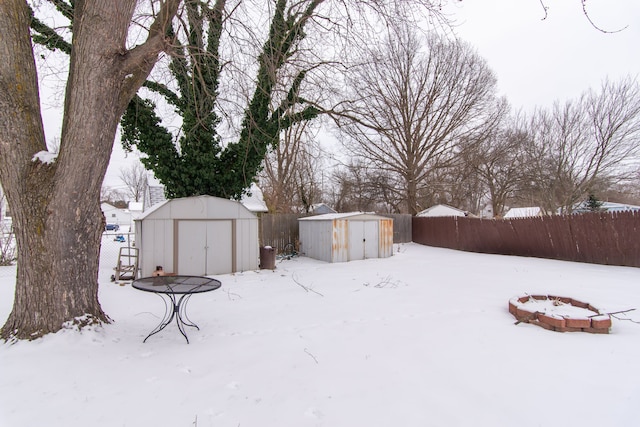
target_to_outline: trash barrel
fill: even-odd
[[[275,269],[275,258],[276,260],[275,248],[269,246],[260,247],[260,268],[263,269],[271,269],[271,270]]]

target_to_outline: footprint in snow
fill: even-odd
[[[229,389],[233,389],[234,390],[239,388],[240,384],[237,382],[233,381],[229,383],[225,386]]]
[[[310,408],[305,411],[304,415],[310,418],[313,418],[320,419],[323,417],[323,413],[317,409],[315,408]]]

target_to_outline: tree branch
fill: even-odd
[[[139,88],[145,81],[156,63],[159,53],[167,49],[169,40],[166,38],[167,31],[180,3],[180,0],[166,0],[160,10],[150,28],[148,36],[145,42],[128,51],[124,56],[123,71],[128,80],[121,97],[120,104],[121,109],[124,110]]]
[[[616,33],[620,32],[624,30],[628,27],[628,25],[620,29],[611,31],[605,30],[601,28],[597,25],[594,22],[591,18],[586,8],[586,0],[581,0],[583,12],[585,16],[591,25],[597,30],[601,32],[609,34]]]

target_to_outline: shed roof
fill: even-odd
[[[300,218],[299,217],[299,221],[331,221],[337,219],[345,219],[349,218],[354,219],[389,219],[389,218],[372,213],[358,212],[351,212],[349,213],[331,213]]]
[[[149,218],[160,219],[166,218],[189,219],[204,219],[255,218],[255,215],[239,202],[221,198],[205,195],[200,196],[188,197],[167,200],[152,207],[139,216],[136,220],[141,220]]]

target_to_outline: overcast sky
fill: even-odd
[[[615,33],[603,33],[595,29],[584,15],[581,0],[542,0],[548,8],[546,20],[540,0],[465,0],[458,2],[454,0],[453,5],[447,9],[458,23],[456,31],[460,37],[475,46],[497,75],[500,93],[507,96],[513,107],[529,109],[536,105],[549,106],[555,100],[563,101],[577,97],[590,87],[596,89],[604,78],[616,80],[628,75],[638,78],[640,74],[640,0],[587,0],[586,5],[591,19],[598,27],[608,31],[625,30]]]
[[[640,0],[588,0],[587,5],[590,17],[597,26],[608,31],[625,30],[615,33],[602,33],[593,27],[583,13],[581,0],[543,0],[548,8],[546,20],[544,10],[539,0],[464,0],[460,2],[453,0],[451,5],[446,9],[457,22],[456,32],[463,39],[471,43],[486,60],[497,75],[500,93],[507,97],[513,108],[529,110],[536,106],[550,106],[554,100],[563,101],[577,97],[584,91],[590,88],[597,89],[604,78],[616,80],[628,75],[638,78],[640,74]],[[121,147],[116,144],[112,163],[108,170],[105,185],[117,187],[122,185],[119,178],[119,169],[126,164]]]

